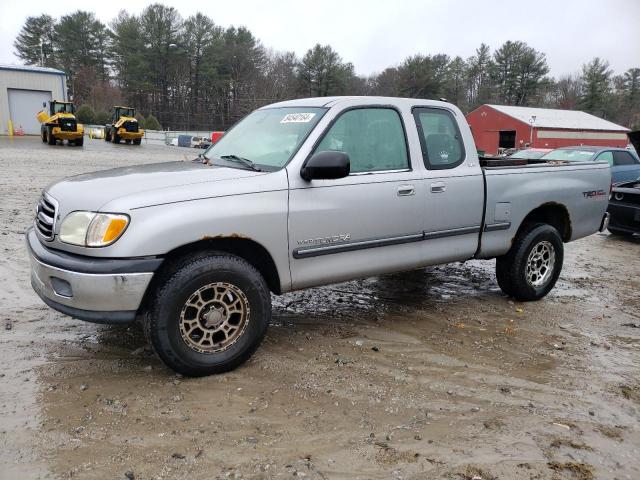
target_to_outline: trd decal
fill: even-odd
[[[608,194],[603,190],[594,190],[592,191],[588,191],[582,192],[584,197],[587,198],[591,198],[605,196]]]

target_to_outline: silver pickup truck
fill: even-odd
[[[93,322],[114,323],[139,320],[159,357],[173,369],[190,377],[228,371],[245,361],[260,344],[271,318],[271,296],[298,289],[449,262],[495,258],[498,284],[508,296],[524,301],[541,299],[553,288],[563,264],[563,244],[607,228],[606,210],[610,191],[610,168],[606,162],[571,164],[479,159],[464,115],[452,104],[429,100],[367,97],[336,97],[293,100],[263,107],[248,115],[194,162],[161,163],[115,169],[71,177],[47,187],[39,201],[34,227],[25,234],[31,259],[33,288],[47,305],[69,316]]]

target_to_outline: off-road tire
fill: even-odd
[[[114,144],[119,144],[120,142],[120,138],[114,130],[111,135],[111,139]]]
[[[41,139],[43,143],[46,143],[47,141],[47,137],[46,130],[47,129],[43,128],[41,130]]]
[[[156,353],[165,364],[177,372],[186,376],[195,377],[221,373],[232,370],[248,360],[260,344],[265,334],[271,318],[271,299],[269,290],[264,279],[257,269],[241,258],[226,253],[214,253],[189,259],[172,273],[157,286],[142,321],[145,334]],[[249,308],[245,327],[234,342],[220,352],[202,353],[194,350],[183,337],[180,329],[181,315],[183,308],[193,294],[206,285],[218,283],[230,284],[236,287],[244,294]]]
[[[77,138],[74,142],[76,146],[83,146],[83,143],[84,137]]]
[[[504,293],[520,301],[528,301],[539,300],[548,294],[554,286],[561,272],[563,261],[563,242],[558,230],[547,224],[539,223],[526,226],[517,235],[511,248],[507,254],[496,259],[496,275],[499,286]],[[527,264],[533,249],[548,244],[552,246],[554,257],[552,263],[552,270],[542,284],[534,286],[527,279]]]
[[[616,229],[615,227],[609,227],[607,228],[610,233],[615,236],[628,237],[632,236],[633,234],[632,232],[628,232],[623,230]]]
[[[141,138],[136,138],[138,139],[133,139],[132,143],[135,145],[140,145],[141,143]]]
[[[106,142],[110,142],[111,140],[111,136],[110,129],[109,127],[105,127],[104,134],[104,139]]]
[[[52,127],[47,127],[47,144],[50,145],[56,145],[56,141],[55,137],[52,133]]]

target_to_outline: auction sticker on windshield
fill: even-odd
[[[291,113],[284,116],[280,123],[307,123],[311,121],[316,114],[314,113]]]

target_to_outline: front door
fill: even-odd
[[[345,178],[334,180],[315,180],[309,183],[293,184],[290,193],[289,239],[290,261],[293,288],[299,288],[410,268],[421,262],[424,187],[421,175],[412,169],[403,122],[399,112],[389,107],[368,107],[344,110],[328,128],[313,153],[330,150],[348,153],[351,164],[351,174]]]

